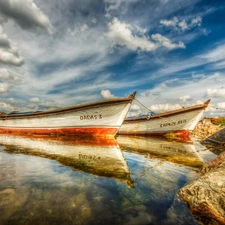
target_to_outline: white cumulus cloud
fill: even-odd
[[[140,108],[139,106],[134,104],[134,105],[131,106],[130,110],[136,111],[141,109]]]
[[[102,90],[101,92],[101,96],[105,99],[113,99],[117,97],[112,94],[111,93],[109,90]]]
[[[202,18],[198,16],[197,17],[190,19],[179,19],[176,17],[174,17],[170,20],[168,20],[164,19],[160,20],[160,24],[164,25],[162,26],[170,27],[176,30],[184,31],[189,30],[195,27],[200,27],[202,22]]]
[[[1,49],[0,50],[0,62],[8,64],[11,64],[16,66],[20,66],[22,65],[24,60],[22,60],[24,59],[16,54],[12,54],[14,53]]]
[[[128,49],[133,50],[137,50],[138,48],[144,51],[151,51],[155,50],[158,46],[154,43],[149,40],[146,36],[139,37],[132,34],[131,26],[128,24],[120,22],[117,18],[114,18],[112,22],[110,23],[108,23],[108,28],[109,30],[107,34],[106,35],[113,43],[115,45],[126,46]]]
[[[177,44],[172,43],[169,39],[159,34],[154,34],[150,37],[154,40],[152,41],[151,41],[149,36],[148,35],[144,35],[144,30],[146,33],[146,30],[141,28],[133,27],[129,24],[123,23],[125,22],[121,22],[116,18],[114,18],[112,22],[108,23],[108,30],[109,30],[106,34],[106,35],[111,41],[113,45],[125,46],[129,49],[133,51],[137,50],[148,51],[153,51],[162,46],[167,48],[171,50],[177,48],[185,48],[184,44],[181,41]],[[133,33],[139,33],[139,36],[138,36]],[[141,30],[142,32],[139,31]]]
[[[225,102],[221,102],[216,104],[216,108],[220,109],[224,109],[225,111]]]
[[[172,43],[169,39],[165,37],[160,34],[154,34],[153,36],[152,34],[152,39],[158,42],[159,44],[160,42],[160,45],[165,47],[171,50],[173,49],[180,48],[185,48],[185,47],[184,43],[180,41],[178,44]]]
[[[189,101],[193,99],[188,95],[186,95],[184,96],[179,97],[179,101],[181,101],[183,103],[187,101]]]
[[[182,106],[178,104],[171,104],[168,103],[164,104],[159,104],[153,105],[150,107],[151,111],[156,112],[161,112],[174,110],[182,108]]]
[[[207,97],[218,98],[225,98],[225,89],[223,88],[219,89],[207,89],[206,94]]]
[[[34,98],[30,98],[29,101],[35,103],[39,102],[40,101],[38,97],[32,97]]]

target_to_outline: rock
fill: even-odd
[[[196,218],[200,224],[221,225],[225,225],[225,151],[216,158],[209,163],[203,166],[201,171],[203,175],[199,179],[180,189],[179,193],[183,199],[188,205],[191,211]]]

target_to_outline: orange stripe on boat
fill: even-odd
[[[96,128],[0,128],[0,134],[6,134],[25,135],[84,135],[101,136],[114,136],[117,132],[119,128],[104,128],[98,127]]]

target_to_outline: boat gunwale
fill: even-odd
[[[134,100],[136,92],[134,92],[129,96],[125,98],[118,98],[106,100],[102,100],[102,101],[86,103],[72,106],[68,107],[50,110],[42,111],[38,111],[32,112],[29,114],[5,114],[0,116],[0,120],[13,119],[19,119],[42,116],[48,116],[55,115],[71,111],[76,111],[74,110],[81,111],[79,110],[90,108],[94,106],[112,104],[110,103],[119,104],[122,102],[131,102]]]
[[[136,122],[138,121],[145,122],[146,120],[157,119],[162,119],[162,117],[170,117],[171,115],[175,115],[184,113],[185,112],[194,111],[200,109],[204,110],[208,105],[210,101],[210,99],[208,100],[202,104],[200,104],[192,106],[179,109],[166,112],[155,114],[154,114],[151,116],[136,117],[132,118],[125,118],[124,123]]]

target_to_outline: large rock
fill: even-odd
[[[182,188],[179,192],[184,200],[188,205],[191,211],[196,218],[200,224],[217,225],[221,224],[225,225],[225,150],[216,158],[208,164],[203,167],[201,171],[203,175],[197,180]]]

